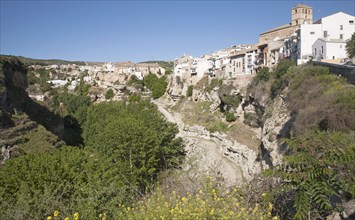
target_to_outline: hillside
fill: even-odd
[[[72,64],[81,65],[85,65],[85,62],[81,61],[70,61],[55,59],[36,59],[19,56],[5,55],[0,55],[0,59],[4,59],[8,58],[13,59],[17,59],[27,66],[32,65],[63,65]]]
[[[308,215],[312,219],[323,219],[331,215],[351,216],[354,212],[349,208],[354,201],[355,121],[355,87],[342,78],[330,73],[327,68],[309,65],[297,66],[288,61],[283,61],[274,69],[263,68],[253,78],[242,77],[229,80],[205,77],[193,87],[176,81],[172,75],[165,78],[151,73],[143,81],[133,77],[127,78],[119,84],[96,84],[92,81],[82,82],[69,91],[68,86],[56,87],[40,80],[44,77],[61,80],[85,77],[77,70],[30,70],[18,59],[11,57],[2,57],[0,69],[0,107],[1,113],[0,134],[4,164],[0,169],[0,196],[5,199],[0,201],[0,218],[7,219],[11,216],[18,220],[30,216],[35,219],[44,218],[57,210],[63,218],[77,212],[85,219],[96,219],[100,215],[110,219],[132,219],[153,218],[158,215],[167,219],[222,219],[252,218],[257,219],[305,219]],[[45,100],[35,101],[29,98],[26,90],[28,82],[33,86],[45,87]],[[106,96],[100,100],[92,98],[92,89],[99,90]],[[70,148],[64,144],[77,145]]]

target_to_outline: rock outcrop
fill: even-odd
[[[290,129],[290,125],[289,124],[292,120],[291,113],[287,108],[286,103],[283,97],[279,96],[273,100],[273,103],[268,106],[264,115],[265,119],[262,127],[262,144],[263,152],[262,157],[265,163],[266,167],[278,165],[282,162],[282,156],[285,150],[282,143],[280,143],[280,139],[288,137]]]
[[[58,147],[64,144],[60,139],[64,139],[64,126],[62,118],[50,112],[49,110],[35,102],[30,98],[25,90],[27,87],[27,68],[18,59],[11,57],[1,57],[0,64],[0,146],[1,150],[0,159],[0,164],[5,160],[19,155],[23,152],[27,152],[19,147],[30,140],[27,136],[35,134],[39,128],[43,137],[40,138],[45,141],[50,139],[50,145],[54,147]]]
[[[169,121],[177,124],[180,132],[177,136],[183,138],[186,148],[187,154],[186,161],[183,168],[191,178],[200,178],[203,176],[208,175],[223,179],[227,185],[241,185],[252,179],[255,175],[259,173],[261,169],[260,163],[257,161],[258,157],[258,152],[252,149],[247,146],[230,139],[224,134],[219,132],[211,133],[201,126],[197,125],[189,126],[184,123],[179,113],[168,111],[165,104],[159,100],[155,100],[154,103],[157,104],[159,110],[167,119]]]

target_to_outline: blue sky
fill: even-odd
[[[184,53],[199,56],[233,45],[246,43],[248,44],[257,43],[259,34],[271,28],[291,22],[290,9],[302,1],[231,1],[107,1],[20,1],[16,0],[6,1],[0,0],[1,5],[0,36],[0,53],[35,58],[96,61],[130,61],[137,62],[149,60],[172,60]],[[339,11],[354,15],[355,5],[353,0],[337,1],[322,1],[303,1],[303,3],[313,7],[313,20],[317,19]]]

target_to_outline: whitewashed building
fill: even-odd
[[[298,64],[308,61],[310,57],[311,58],[315,56],[319,58],[323,56],[323,59],[331,59],[344,58],[345,49],[344,44],[351,36],[355,31],[354,20],[354,16],[341,12],[339,12],[320,19],[312,24],[307,24],[301,25],[300,32],[300,40],[298,46]],[[322,47],[323,45],[323,54],[320,53]],[[328,50],[329,55],[325,54]]]
[[[333,60],[342,58],[346,58],[348,57],[345,49],[346,42],[344,40],[338,39],[328,39],[320,38],[316,40],[316,41],[312,46],[313,55],[314,59],[319,60],[319,61],[324,59],[327,60]]]
[[[256,72],[257,67],[258,67],[257,63],[258,51],[256,46],[254,46],[249,49],[246,50],[245,59],[245,74],[255,74]]]
[[[185,55],[184,53],[184,55],[175,59],[174,64],[174,76],[180,76],[178,77],[188,78],[191,74],[191,66],[193,62],[193,57],[189,55]]]

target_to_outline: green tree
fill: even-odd
[[[186,94],[187,97],[191,97],[193,94],[193,85],[192,85],[188,86],[188,88]]]
[[[355,171],[354,165],[355,153],[354,137],[352,133],[348,134],[339,132],[317,132],[311,131],[306,134],[298,137],[293,137],[286,142],[289,148],[293,153],[285,158],[286,163],[273,169],[272,173],[282,181],[280,187],[275,189],[283,195],[295,195],[293,200],[295,209],[294,217],[297,219],[305,219],[310,215],[312,219],[323,218],[328,215],[333,211],[337,210],[336,197],[339,203],[350,198],[354,198],[355,192],[355,182],[353,174]],[[288,212],[289,207],[278,207],[281,209],[288,209],[284,212]]]
[[[96,219],[100,212],[105,211],[109,213],[115,212],[118,205],[129,201],[134,198],[137,194],[134,187],[125,182],[125,177],[131,175],[125,172],[125,164],[115,161],[96,152],[85,149],[81,149],[72,147],[65,147],[48,153],[24,155],[18,158],[9,160],[5,164],[0,170],[0,219],[43,219],[52,214],[54,210],[58,210],[64,217],[75,212],[79,212],[82,219]]]
[[[348,40],[346,44],[346,49],[347,53],[349,56],[349,58],[351,58],[355,57],[355,33],[353,33],[351,39]]]
[[[168,84],[166,76],[163,76],[159,78],[154,74],[148,74],[148,75],[144,77],[144,85],[149,89],[152,91],[152,95],[153,99],[156,99],[164,95],[165,92]]]
[[[134,185],[138,185],[143,191],[146,186],[153,182],[159,172],[168,168],[179,166],[180,158],[183,154],[183,149],[181,139],[176,139],[175,136],[178,131],[177,126],[166,121],[153,104],[147,101],[137,100],[133,103],[117,102],[102,103],[89,107],[88,116],[84,128],[83,136],[85,145],[98,151],[113,157],[116,160],[126,164],[131,174],[129,181]]]

